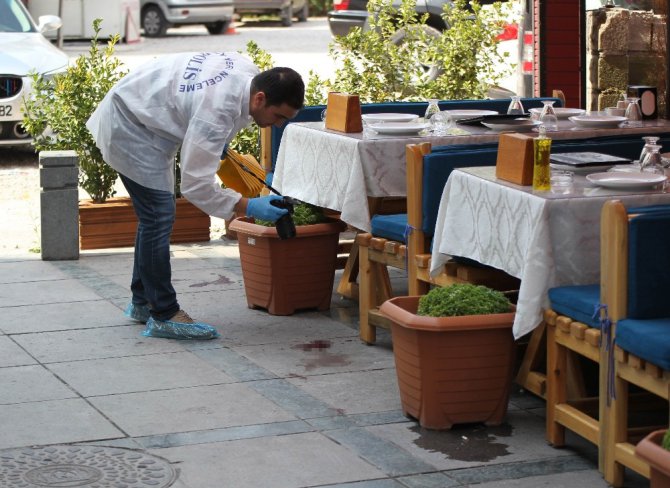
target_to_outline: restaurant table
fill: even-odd
[[[584,175],[575,174],[573,185],[564,193],[545,191],[541,192],[496,179],[494,167],[454,169],[445,186],[439,209],[431,259],[431,275],[436,276],[451,256],[462,256],[499,269],[521,280],[513,331],[516,339],[534,330],[541,321],[542,309],[548,306],[547,290],[553,286],[594,284],[599,282],[600,268],[600,215],[603,204],[609,199],[619,199],[627,206],[641,206],[655,204],[670,204],[670,194],[663,189],[626,190],[597,187],[588,182]]]
[[[368,197],[404,197],[406,193],[405,149],[407,144],[429,142],[434,146],[460,144],[484,143],[497,141],[500,133],[481,126],[458,125],[456,135],[380,135],[368,129],[360,133],[344,133],[325,129],[323,122],[290,123],[283,132],[274,172],[273,186],[281,193],[315,205],[339,211],[343,221],[360,230],[369,231],[371,214],[368,205]],[[548,134],[554,139],[568,139],[637,134],[641,136],[670,131],[670,122],[663,119],[643,121],[643,127],[631,128],[584,129],[575,127],[569,120],[559,120],[559,131]]]

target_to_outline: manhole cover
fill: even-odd
[[[51,446],[47,447],[15,449],[0,451],[0,488],[36,488],[40,487],[57,488],[83,487],[88,488],[162,488],[170,486],[176,479],[176,472],[166,460],[137,451],[128,449],[92,446]]]

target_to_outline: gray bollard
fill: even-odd
[[[43,151],[39,153],[41,191],[40,196],[41,222],[41,255],[43,260],[79,260],[78,161],[76,151]]]

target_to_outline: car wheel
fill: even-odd
[[[227,31],[231,21],[218,21],[220,22],[206,23],[205,26],[210,34],[215,35],[225,34]]]
[[[168,23],[159,7],[153,6],[147,6],[142,13],[141,23],[146,37],[161,37],[165,35],[168,27]]]
[[[289,4],[281,13],[280,18],[281,16],[281,25],[287,27],[291,26],[293,21],[293,9],[291,4]]]
[[[307,0],[306,0],[304,5],[300,10],[300,11],[297,16],[298,23],[299,22],[306,22],[309,15],[309,8]]]
[[[443,71],[439,65],[422,63],[421,60],[418,60],[423,69],[423,75],[422,77],[424,81],[431,81],[437,79]],[[401,46],[408,35],[407,29],[403,28],[397,31],[390,39],[391,43],[397,46]],[[425,33],[429,39],[433,38],[436,39],[440,37],[441,33],[439,30],[427,25],[421,25],[419,26]]]

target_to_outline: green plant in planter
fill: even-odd
[[[484,286],[468,284],[454,284],[449,286],[434,288],[420,298],[417,315],[437,317],[492,314],[505,313],[509,312],[511,308],[511,301],[502,293]]]
[[[302,202],[294,206],[293,221],[296,226],[305,225],[311,225],[324,222],[326,219],[322,209],[307,203]],[[269,227],[275,226],[274,222],[257,219],[255,219],[254,223]]]
[[[88,54],[79,56],[65,72],[50,78],[32,73],[33,93],[30,99],[24,100],[24,126],[34,139],[35,148],[39,151],[46,150],[75,150],[78,156],[80,169],[79,184],[90,196],[94,202],[101,203],[115,194],[113,187],[117,178],[117,172],[105,163],[101,154],[85,125],[90,116],[107,93],[127,72],[121,69],[121,61],[114,56],[114,47],[120,38],[118,34],[111,38],[103,51],[98,48],[98,36],[102,19],[97,19],[93,21],[94,34]]]

